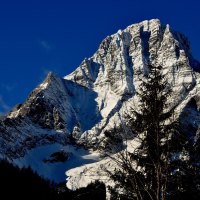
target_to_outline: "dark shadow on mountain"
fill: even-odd
[[[80,122],[82,132],[83,131],[89,130],[93,127],[99,122],[101,121],[102,117],[99,111],[99,109],[96,101],[95,100],[97,97],[97,93],[79,84],[69,80],[65,80],[65,84],[67,92],[68,93],[70,102],[75,112],[79,122]]]
[[[193,58],[189,58],[189,63],[190,65],[194,70],[195,71],[199,73],[200,73],[200,63],[196,60]]]
[[[133,93],[135,93],[134,78],[134,73],[133,58],[131,55],[130,50],[130,45],[126,45],[124,48],[125,53],[126,57],[125,55],[124,58],[126,62],[127,67],[126,74],[127,79],[130,75],[130,80],[128,84],[127,85],[127,86],[129,90],[129,91],[133,91]],[[129,39],[130,41],[132,37],[130,33],[126,33],[126,34]]]
[[[199,112],[197,107],[197,103],[195,99],[196,98],[192,98],[187,104],[183,110],[182,111],[180,115],[180,120],[182,131],[183,131],[188,134],[189,138],[193,139],[195,136],[198,129],[198,122],[200,118],[200,112]]]
[[[191,49],[189,41],[187,37],[181,33],[172,31],[173,36],[178,42],[179,40],[179,46],[176,45],[175,49],[176,57],[178,60],[180,55],[180,50],[184,50],[184,52],[185,52],[189,62],[189,64],[193,69],[195,71],[200,73],[200,65],[199,61],[198,61],[192,57],[192,55],[190,49]]]
[[[142,54],[146,61],[149,62],[150,53],[149,50],[149,41],[151,33],[147,31],[144,31],[144,27],[141,27],[140,30],[140,35],[142,42],[142,52],[143,52]]]

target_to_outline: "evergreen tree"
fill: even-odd
[[[196,174],[193,172],[195,160],[192,165],[191,157],[185,154],[191,153],[194,146],[190,141],[189,143],[187,136],[182,133],[178,121],[174,119],[173,115],[175,107],[170,107],[167,100],[170,95],[171,90],[166,78],[162,73],[162,66],[157,66],[149,65],[149,72],[147,76],[142,79],[137,94],[139,98],[139,103],[140,109],[136,110],[135,108],[131,109],[131,115],[126,115],[131,129],[135,136],[140,142],[140,146],[133,151],[135,152],[123,151],[117,158],[113,158],[119,167],[113,172],[108,172],[111,178],[116,184],[115,189],[110,189],[114,199],[125,199],[150,200],[180,199],[190,190],[190,194],[194,192],[198,193],[195,183],[188,182],[187,179],[194,176],[197,177],[198,171]],[[181,155],[175,160],[176,155]]]

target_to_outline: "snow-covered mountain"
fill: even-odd
[[[200,125],[200,115],[199,111],[200,103],[200,64],[192,56],[191,49],[188,41],[185,36],[180,33],[174,31],[167,25],[162,25],[158,19],[154,19],[129,26],[125,29],[105,38],[94,55],[90,58],[86,58],[75,71],[63,78],[59,77],[55,74],[49,73],[46,79],[33,91],[25,102],[21,105],[16,106],[9,114],[0,120],[0,157],[9,159],[12,162],[20,166],[31,166],[41,175],[59,182],[65,180],[65,170],[72,169],[69,174],[72,182],[74,183],[73,176],[77,175],[77,168],[74,173],[72,168],[79,167],[84,164],[96,162],[101,158],[97,153],[99,148],[104,149],[106,142],[105,131],[111,129],[119,124],[123,118],[125,112],[128,112],[130,105],[137,107],[138,102],[136,92],[141,79],[148,71],[148,65],[149,61],[163,66],[163,72],[167,77],[173,91],[171,98],[169,100],[169,106],[176,106],[176,116],[181,118],[182,124],[186,121],[185,126],[185,131],[192,131],[195,135]],[[81,146],[87,147],[91,151],[80,148]]]

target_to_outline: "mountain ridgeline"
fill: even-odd
[[[200,63],[193,58],[188,40],[183,34],[173,31],[169,25],[162,25],[158,19],[154,19],[131,25],[123,30],[119,30],[117,33],[107,37],[103,40],[95,54],[90,58],[86,58],[75,71],[63,78],[51,72],[50,72],[45,80],[32,92],[24,103],[16,106],[12,111],[0,120],[0,156],[19,166],[28,166],[32,167],[41,175],[52,180],[62,181],[65,180],[65,173],[61,174],[62,178],[56,179],[57,171],[62,172],[61,167],[65,170],[81,166],[83,162],[77,162],[73,151],[62,150],[67,146],[73,146],[78,152],[82,146],[94,151],[99,149],[106,151],[107,145],[107,133],[126,119],[124,117],[129,111],[130,106],[138,107],[138,98],[137,93],[141,80],[145,78],[149,71],[148,65],[149,63],[163,66],[162,71],[165,75],[172,91],[171,95],[167,102],[169,109],[175,107],[175,118],[180,118],[180,122],[184,126],[184,131],[194,135],[198,134],[200,123],[200,115],[199,111],[200,103]],[[47,172],[46,167],[40,168],[35,168],[35,163],[52,167],[55,173]],[[62,155],[62,164],[58,166],[57,163],[61,160],[53,158],[51,162],[46,162],[59,153]],[[42,148],[44,157],[42,159],[37,152]],[[85,163],[97,162],[96,160],[90,157]],[[48,151],[43,149],[48,146]],[[32,157],[28,157],[31,153]]]

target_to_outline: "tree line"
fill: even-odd
[[[104,184],[98,182],[92,183],[85,188],[82,188],[75,191],[71,191],[67,189],[65,183],[56,184],[52,182],[41,177],[29,167],[27,168],[21,168],[21,169],[17,167],[12,165],[12,164],[5,160],[0,160],[0,199],[16,199],[25,200],[29,199],[56,200],[88,200],[92,199],[99,200],[105,200],[105,188]]]

